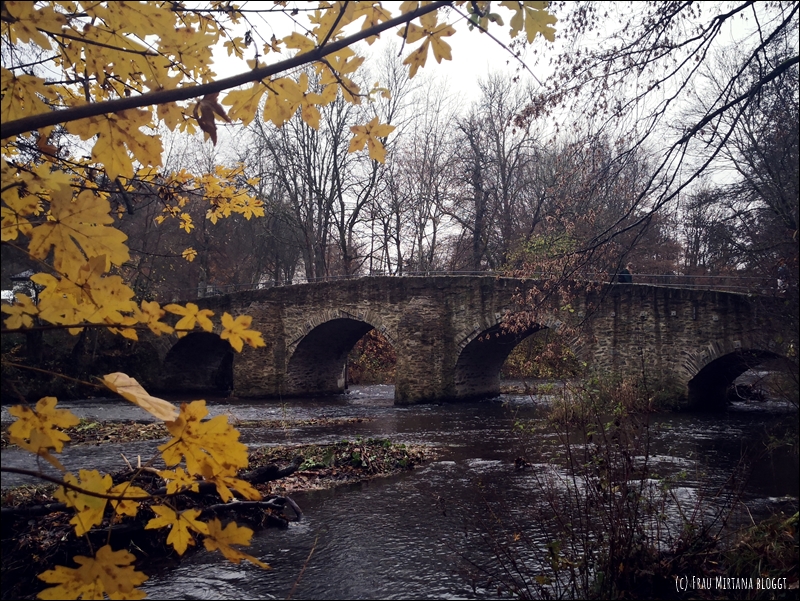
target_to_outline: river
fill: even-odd
[[[510,395],[475,402],[394,407],[392,386],[362,386],[338,397],[257,402],[220,399],[208,401],[211,414],[227,414],[235,419],[282,419],[287,423],[284,429],[247,429],[242,440],[251,445],[277,445],[334,442],[344,439],[378,437],[400,442],[430,445],[438,449],[437,458],[409,473],[336,489],[298,494],[293,497],[304,511],[303,519],[284,530],[270,529],[256,533],[247,552],[272,565],[272,570],[262,570],[245,562],[236,566],[202,549],[152,577],[142,586],[153,599],[197,599],[288,598],[345,599],[487,598],[499,595],[469,562],[491,570],[494,562],[483,537],[491,529],[478,525],[494,512],[525,530],[536,511],[536,466],[518,470],[514,461],[540,440],[521,438],[512,429],[513,420],[537,420],[547,405],[548,398]],[[677,495],[691,502],[703,481],[722,486],[747,447],[760,447],[775,425],[796,422],[797,413],[774,403],[740,404],[724,414],[661,414],[651,417],[652,461],[665,474],[683,473]],[[796,498],[800,489],[797,453],[781,450],[760,460],[753,470],[742,501],[754,518]],[[68,469],[91,468],[110,470],[122,467],[121,452],[130,460],[149,457],[159,441],[130,444],[68,447],[62,459]],[[59,403],[82,417],[102,419],[147,419],[139,409],[116,399]],[[291,427],[294,419],[361,417],[363,422],[326,427]],[[3,466],[35,467],[34,458],[9,448],[2,455]],[[531,527],[530,546],[543,546],[548,542]],[[3,487],[20,483],[15,475],[3,475]],[[537,434],[543,444],[553,435]],[[9,420],[4,406],[2,419]]]

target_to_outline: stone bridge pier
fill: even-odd
[[[777,299],[754,299],[738,294],[633,284],[616,284],[586,292],[566,310],[558,307],[539,312],[539,323],[531,323],[524,331],[510,332],[501,326],[506,312],[516,310],[515,295],[538,284],[532,280],[471,276],[441,276],[433,277],[374,277],[274,288],[203,299],[194,302],[217,313],[246,314],[253,316],[252,328],[262,332],[266,347],[236,353],[215,333],[195,332],[179,339],[172,337],[150,338],[139,343],[158,356],[161,368],[138,377],[154,390],[226,390],[239,397],[283,397],[340,393],[346,385],[345,363],[349,351],[362,336],[375,327],[393,344],[397,357],[395,391],[396,405],[491,396],[499,393],[501,367],[510,352],[524,338],[545,327],[564,335],[580,359],[601,372],[641,376],[682,389],[690,404],[720,407],[729,382],[745,370],[786,353],[796,339],[786,336],[781,319],[786,310]]]

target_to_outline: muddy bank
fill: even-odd
[[[144,526],[155,515],[149,507],[151,500],[143,502],[136,517],[119,519],[109,528],[110,513],[103,524],[84,537],[76,537],[70,521],[75,512],[58,508],[54,485],[18,487],[4,492],[2,498],[2,599],[32,598],[46,586],[36,576],[55,565],[74,566],[74,555],[90,555],[110,537],[114,549],[126,548],[137,556],[137,569],[146,573],[180,562],[180,557],[166,544],[167,530],[145,530]],[[361,482],[410,470],[434,456],[431,448],[396,444],[384,439],[357,439],[329,445],[295,445],[253,448],[249,454],[249,474],[273,470],[292,472],[280,479],[254,484],[266,502],[246,507],[244,503],[222,505],[216,493],[184,493],[171,497],[170,503],[181,509],[198,508],[209,518],[218,517],[223,521],[233,521],[257,530],[269,527],[287,527],[291,522],[301,518],[290,496],[299,491],[314,490]],[[158,439],[167,435],[161,424],[125,422],[117,423],[86,422],[68,432],[75,444],[100,444],[104,441],[122,442],[127,440]],[[165,483],[153,473],[141,473],[134,483],[152,493],[162,487]],[[280,422],[244,422],[236,425],[241,430],[251,427],[281,427]],[[199,539],[186,553],[204,547]],[[116,474],[115,480],[130,479],[130,474]],[[307,420],[313,425],[334,420]],[[163,498],[155,498],[152,503],[163,504]]]

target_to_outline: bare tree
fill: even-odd
[[[602,246],[660,210],[694,184],[727,147],[738,122],[750,111],[763,89],[798,65],[797,34],[799,5],[795,2],[741,2],[708,4],[684,1],[671,3],[641,2],[602,4],[588,2],[554,3],[553,8],[559,18],[563,43],[561,54],[546,56],[555,68],[555,75],[544,83],[544,90],[525,112],[527,120],[542,117],[563,121],[563,115],[591,116],[592,127],[626,143],[614,154],[621,160],[632,151],[659,149],[648,178],[626,214],[581,245],[584,251]],[[738,62],[701,113],[675,127],[681,109],[692,100],[692,92],[701,82],[704,69],[717,51],[735,42],[740,52]],[[779,38],[789,36],[788,52],[778,62],[769,59],[771,45]],[[757,65],[763,65],[758,77],[746,76]],[[724,37],[730,32],[741,32],[734,41]]]

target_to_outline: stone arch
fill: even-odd
[[[234,351],[229,343],[216,334],[205,332],[192,332],[178,340],[167,353],[163,361],[163,377],[159,389],[168,391],[215,392],[227,392],[233,389],[233,369]]]
[[[498,313],[484,321],[483,327],[479,324],[474,325],[472,331],[465,333],[459,342],[454,376],[455,394],[456,398],[466,398],[487,396],[500,394],[500,371],[508,356],[514,348],[526,338],[543,329],[548,328],[559,334],[564,323],[552,316],[548,316],[540,323],[532,324],[524,330],[513,333],[502,328],[503,315]]]
[[[785,358],[771,351],[766,351],[758,349],[745,349],[738,347],[727,353],[723,352],[724,346],[715,342],[708,349],[697,354],[694,365],[699,367],[692,378],[688,382],[688,397],[689,407],[697,410],[714,411],[725,408],[728,404],[727,393],[728,388],[736,378],[748,370],[759,366],[768,361]]]
[[[368,312],[353,314],[338,310],[332,310],[314,316],[305,323],[304,332],[300,335],[292,338],[288,348],[284,393],[290,395],[321,395],[341,393],[346,388],[346,363],[349,352],[364,335],[373,329],[378,329],[394,347],[394,338],[378,317]]]

